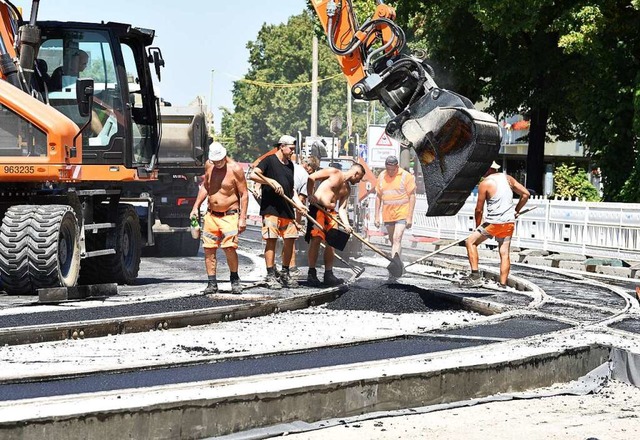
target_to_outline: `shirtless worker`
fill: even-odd
[[[351,233],[347,209],[348,201],[351,190],[350,185],[359,183],[365,175],[365,170],[363,166],[357,163],[352,165],[348,171],[343,171],[330,167],[315,172],[309,175],[308,182],[308,193],[313,195],[309,196],[310,205],[309,214],[317,220],[319,224],[323,226],[323,231],[309,221],[305,240],[310,242],[308,252],[308,263],[309,267],[307,281],[310,286],[317,287],[322,284],[317,276],[316,266],[321,242],[326,240],[325,232],[337,226],[337,222],[313,205],[322,206],[333,218],[337,215],[343,225],[349,228],[346,232]],[[333,274],[334,250],[331,246],[326,246],[324,252],[324,285],[335,286],[343,283],[343,280],[338,278]],[[316,182],[320,182],[317,189],[313,191],[316,186]]]
[[[198,216],[200,207],[208,196],[208,211],[205,215],[202,236],[205,259],[205,265],[208,277],[208,284],[202,293],[207,294],[215,294],[218,290],[216,277],[217,269],[217,248],[222,248],[225,254],[230,272],[230,277],[232,293],[237,294],[242,292],[238,270],[239,266],[237,252],[239,234],[245,231],[248,205],[248,195],[247,186],[243,170],[239,164],[227,157],[226,149],[219,142],[213,142],[209,148],[208,160],[205,166],[205,177],[189,217]]]
[[[478,245],[490,238],[495,238],[499,245],[500,267],[500,285],[506,286],[510,269],[510,245],[515,225],[515,220],[519,215],[520,211],[527,202],[530,196],[529,191],[521,184],[511,176],[498,172],[500,166],[494,161],[478,187],[478,197],[475,212],[475,218],[476,230],[466,239],[466,246],[472,274],[461,282],[462,287],[477,287],[482,285],[482,278],[478,269],[479,260]],[[513,192],[518,194],[520,198],[514,209],[513,204]],[[482,223],[485,201],[487,205],[487,214]]]

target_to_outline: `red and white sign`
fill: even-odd
[[[368,129],[367,141],[369,153],[367,159],[367,163],[370,168],[384,168],[386,159],[390,154],[399,157],[400,146],[399,142],[389,136],[385,131],[385,126],[369,126]]]

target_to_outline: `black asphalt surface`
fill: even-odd
[[[636,318],[628,318],[616,323],[609,326],[612,328],[629,332],[636,333],[640,334],[640,319]]]
[[[127,317],[194,310],[237,304],[245,304],[247,301],[241,301],[212,299],[205,296],[188,296],[188,297],[154,301],[108,306],[88,308],[74,308],[60,307],[64,310],[46,312],[5,315],[0,318],[0,328],[5,328],[62,323]]]
[[[130,372],[102,374],[93,374],[77,378],[48,381],[0,385],[0,401],[8,401],[42,397],[89,393],[204,381],[232,378],[343,365],[452,350],[468,347],[484,345],[490,342],[479,340],[447,340],[425,337],[409,337],[334,348],[326,348],[299,353],[288,353],[271,356],[224,361],[213,363]]]
[[[495,343],[490,338],[514,339],[550,333],[572,327],[553,319],[534,316],[522,316],[485,324],[447,330],[448,323],[442,322],[441,329],[415,336],[297,352],[286,352],[268,356],[225,360],[215,362],[111,373],[93,374],[72,378],[34,382],[0,384],[0,401],[88,393],[223,379],[351,364],[452,350]],[[421,287],[414,286],[409,275],[397,282],[388,280],[388,271],[383,268],[367,266],[366,275],[358,279],[341,297],[325,306],[331,310],[366,311],[401,314],[448,310],[458,310],[458,306],[432,295],[426,282],[420,282]],[[537,310],[561,317],[567,317],[582,323],[596,322],[612,317],[613,312],[584,307],[588,304],[619,310],[627,304],[623,299],[605,288],[587,283],[576,283],[574,278],[539,269],[517,267],[512,269],[512,273],[532,281],[546,291],[551,300]],[[69,308],[60,311],[4,316],[0,319],[0,328],[120,317],[201,309],[209,307],[247,303],[241,300],[218,300],[202,296],[180,298],[105,307],[77,309]],[[140,283],[143,288],[159,290],[186,283],[203,282],[193,278],[194,274],[204,270],[202,256],[179,260],[148,259]],[[495,302],[525,308],[532,299],[524,294],[512,292],[497,292],[486,289],[458,289],[452,285],[447,292],[470,298],[482,299],[489,298]],[[628,319],[611,326],[640,334],[640,319]],[[241,242],[241,246],[259,254],[262,247],[259,241],[247,244]],[[240,269],[248,272],[249,261],[243,260]],[[554,302],[554,298],[572,302],[572,304]],[[204,349],[184,346],[185,351]],[[226,269],[222,265],[219,278],[223,277]],[[343,271],[337,275],[344,277],[347,272]],[[203,272],[197,278],[206,279]],[[206,349],[218,353],[216,349]]]
[[[467,347],[485,345],[493,342],[482,338],[504,338],[513,339],[548,333],[570,327],[570,326],[552,320],[532,317],[510,319],[485,325],[425,333],[424,336],[407,337],[300,352],[222,361],[211,363],[118,373],[106,373],[94,374],[68,379],[0,385],[0,401],[18,400],[32,398],[97,392],[214,380],[351,364],[459,349]],[[454,335],[461,337],[453,340],[437,336]],[[465,339],[464,336],[470,336],[481,339]]]
[[[427,333],[430,335],[448,335],[469,336],[491,338],[497,338],[516,339],[554,332],[572,327],[573,326],[549,319],[534,317],[516,317],[489,324],[477,325],[450,330],[439,330]]]

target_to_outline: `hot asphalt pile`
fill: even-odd
[[[365,280],[351,286],[348,292],[326,306],[329,310],[358,310],[397,314],[412,313],[423,313],[438,310],[456,310],[457,308],[450,303],[430,296],[428,292],[414,286],[395,283],[374,286],[377,280]]]

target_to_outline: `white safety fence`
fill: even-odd
[[[586,257],[609,258],[640,261],[640,204],[614,203],[598,203],[548,199],[540,197],[533,197],[527,203],[526,208],[537,207],[532,211],[527,213],[517,220],[512,246],[526,249],[535,249],[561,253],[579,254]],[[409,233],[416,236],[455,240],[464,239],[475,228],[474,211],[478,196],[471,195],[457,215],[444,217],[426,217],[427,203],[425,195],[418,195],[415,209],[413,226]],[[370,195],[368,202],[369,209],[367,223],[369,229],[374,229],[375,195]],[[259,222],[259,206],[250,195],[248,215]],[[496,244],[493,240],[486,244]]]
[[[587,257],[614,258],[629,260],[640,260],[640,204],[614,203],[598,203],[548,199],[540,197],[532,197],[527,204],[526,208],[537,207],[532,211],[527,213],[518,219],[512,245],[520,248],[544,250],[553,252],[577,254]],[[427,200],[425,196],[418,195],[414,215],[413,227],[410,233],[416,236],[420,236],[455,240],[465,238],[475,228],[474,213],[477,200],[477,195],[471,195],[457,215],[445,217],[426,217]],[[375,195],[370,197],[369,227],[373,227]]]

